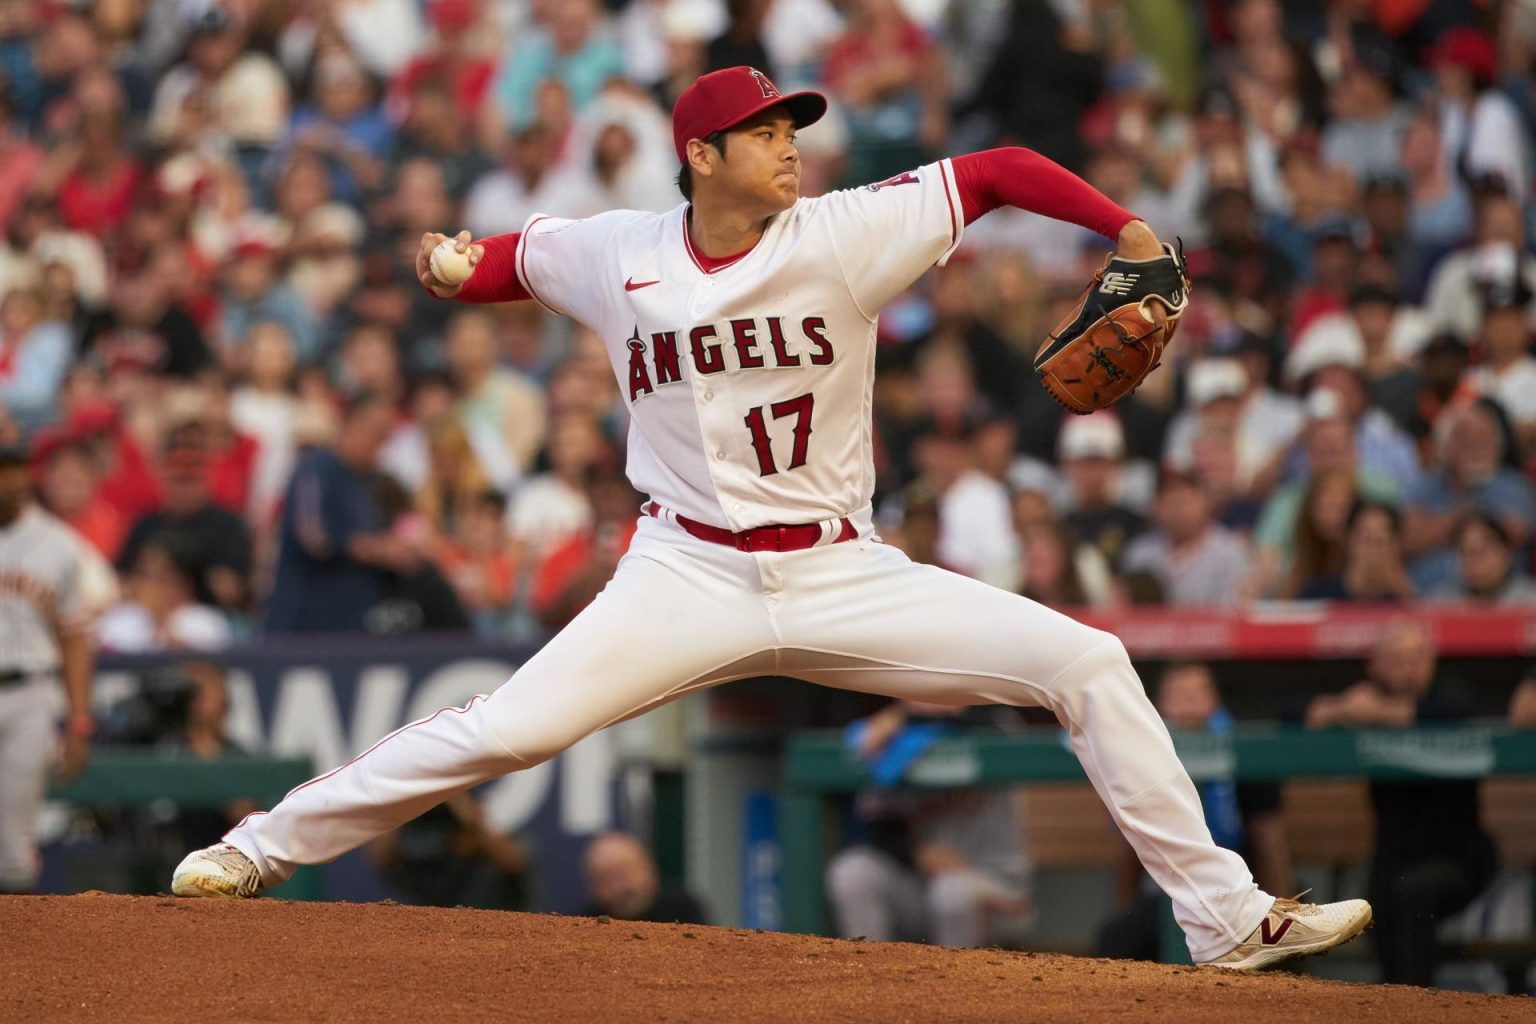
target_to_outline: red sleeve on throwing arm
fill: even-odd
[[[954,157],[952,163],[967,225],[994,209],[1007,205],[1085,227],[1115,240],[1124,225],[1137,218],[1070,171],[1032,150],[1016,147],[1008,147]]]
[[[520,232],[481,238],[474,243],[483,246],[483,253],[473,273],[454,297],[456,301],[479,304],[524,300],[532,298],[516,276],[515,261]]]

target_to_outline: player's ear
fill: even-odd
[[[714,162],[720,157],[716,148],[699,139],[688,140],[686,151],[689,165],[693,170],[695,176],[707,177],[712,174]]]

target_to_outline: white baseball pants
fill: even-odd
[[[0,687],[0,892],[29,892],[36,886],[40,865],[37,847],[39,813],[44,802],[49,764],[57,745],[57,721],[63,705],[63,694],[56,680],[38,677],[18,685]]]
[[[1273,901],[1257,887],[1240,856],[1213,844],[1193,787],[1119,640],[1017,595],[908,559],[862,530],[860,539],[792,552],[747,553],[694,538],[669,524],[643,516],[631,548],[599,597],[495,692],[401,728],[349,763],[296,789],[269,812],[250,816],[225,837],[255,862],[268,886],[285,880],[297,865],[326,862],[413,818],[459,790],[548,760],[590,733],[694,691],[744,677],[776,673],[839,688],[951,705],[993,704],[1047,706],[1064,725],[1086,773],[1150,874],[1170,897],[1196,962],[1223,955],[1257,928]]]

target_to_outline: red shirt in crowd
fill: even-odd
[[[136,162],[130,159],[122,159],[115,164],[100,181],[90,179],[77,170],[64,179],[57,192],[57,206],[62,220],[69,228],[100,236],[123,223],[131,211],[142,173]]]

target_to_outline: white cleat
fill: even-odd
[[[250,898],[259,894],[262,885],[256,865],[233,845],[222,843],[189,853],[175,870],[172,882],[172,893],[183,897]]]
[[[1353,939],[1369,926],[1372,920],[1372,910],[1368,901],[1356,899],[1326,904],[1308,904],[1289,899],[1277,899],[1259,928],[1229,953],[1200,965],[1239,971],[1255,971],[1274,964],[1326,951]]]

